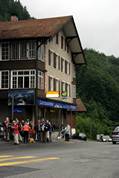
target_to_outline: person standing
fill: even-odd
[[[41,130],[41,142],[46,143],[46,122],[43,118],[40,124]]]
[[[3,123],[4,133],[4,140],[9,141],[10,139],[10,121],[9,117],[6,117]]]
[[[19,126],[17,122],[18,121],[13,121],[12,130],[13,130],[14,142],[15,145],[19,145]]]
[[[65,128],[65,134],[64,132],[65,136],[65,141],[69,141],[69,140],[71,133],[71,128],[69,124],[67,124],[67,126]]]
[[[30,128],[29,123],[25,122],[24,127],[23,125],[22,129],[24,133],[24,137],[23,135],[24,139],[24,143],[27,144],[28,143],[29,135]]]

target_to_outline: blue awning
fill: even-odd
[[[76,111],[77,108],[76,105],[65,103],[64,102],[52,101],[43,99],[39,99],[38,97],[37,101],[36,101],[38,106],[45,106],[50,108],[54,108],[65,109],[69,111]]]

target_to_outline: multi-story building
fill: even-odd
[[[12,119],[16,117],[20,119],[29,119],[33,120],[43,118],[51,120],[51,122],[57,126],[64,124],[68,121],[72,126],[74,122],[75,113],[78,111],[85,111],[85,107],[80,103],[77,108],[76,99],[76,77],[75,66],[84,64],[85,62],[84,56],[81,44],[76,28],[74,21],[72,16],[68,16],[64,17],[60,17],[43,19],[36,19],[24,20],[20,21],[15,17],[11,17],[12,21],[8,22],[0,22],[0,119],[2,119],[6,116],[10,116]],[[57,97],[45,97],[53,90]]]

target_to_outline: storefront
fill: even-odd
[[[34,90],[12,90],[14,91],[10,91],[8,95],[8,105],[11,111],[11,120],[17,118],[20,120],[24,119],[25,120],[32,120],[34,124],[36,120],[44,118],[46,120],[50,120],[56,129],[58,129],[64,126],[68,123],[73,127],[74,125],[74,118],[77,108],[78,107],[74,104],[72,104],[60,101],[50,99],[46,98],[38,98],[38,96],[35,100],[35,95]]]
[[[57,128],[55,129],[58,129],[64,126],[68,123],[73,127],[74,127],[74,118],[77,108],[77,106],[73,104],[63,102],[59,101],[55,101],[50,99],[45,99],[39,98],[35,101],[37,102],[38,110],[38,117],[39,119],[43,118],[47,120],[50,120],[53,125]]]

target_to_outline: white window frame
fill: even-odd
[[[25,77],[29,77],[29,87],[27,88],[36,88],[36,70],[12,70],[11,73],[11,87],[12,89],[16,89],[20,88],[24,89],[27,87],[24,87],[25,83],[24,84],[24,79]],[[18,78],[21,77],[23,78],[23,87],[18,87]],[[16,77],[16,87],[13,87],[13,77]],[[33,76],[34,78],[34,86],[32,86],[31,79]],[[24,74],[24,71],[25,72],[29,72],[29,74]],[[23,72],[23,75],[22,73],[21,75],[17,73],[22,72]],[[33,75],[32,73],[33,71]],[[17,74],[14,74],[15,73]]]
[[[9,89],[9,70],[3,70],[1,71],[0,72],[0,89]],[[2,72],[8,72],[8,85],[7,83],[8,87],[6,87],[2,88]]]
[[[44,72],[43,72],[39,70],[38,73],[38,89],[44,90]]]
[[[1,48],[0,53],[1,55],[0,60],[2,61],[6,61],[10,60],[10,45],[9,41],[3,41],[5,42],[1,42],[0,47]],[[2,59],[2,44],[4,43],[8,43],[8,58],[6,59]]]
[[[16,51],[18,56],[19,57],[14,59],[12,55],[14,51],[14,46],[13,48],[12,50],[12,45],[13,43],[9,41],[1,42],[0,47],[0,60],[2,61],[6,61],[10,60],[11,57],[11,60],[24,60],[28,59],[26,60],[36,59],[36,40],[21,40],[17,41],[14,41],[15,46],[17,43],[18,47],[18,50]],[[5,44],[3,43],[8,43],[8,59],[2,59],[2,44]],[[24,57],[21,57],[21,47],[23,42],[26,43],[26,57],[22,58]],[[35,45],[33,49],[31,47],[31,50],[34,54],[34,56],[31,55],[30,57],[30,44]]]
[[[38,60],[43,61],[44,63],[45,59],[45,45],[43,43],[38,49]],[[40,43],[39,44],[40,46]]]

